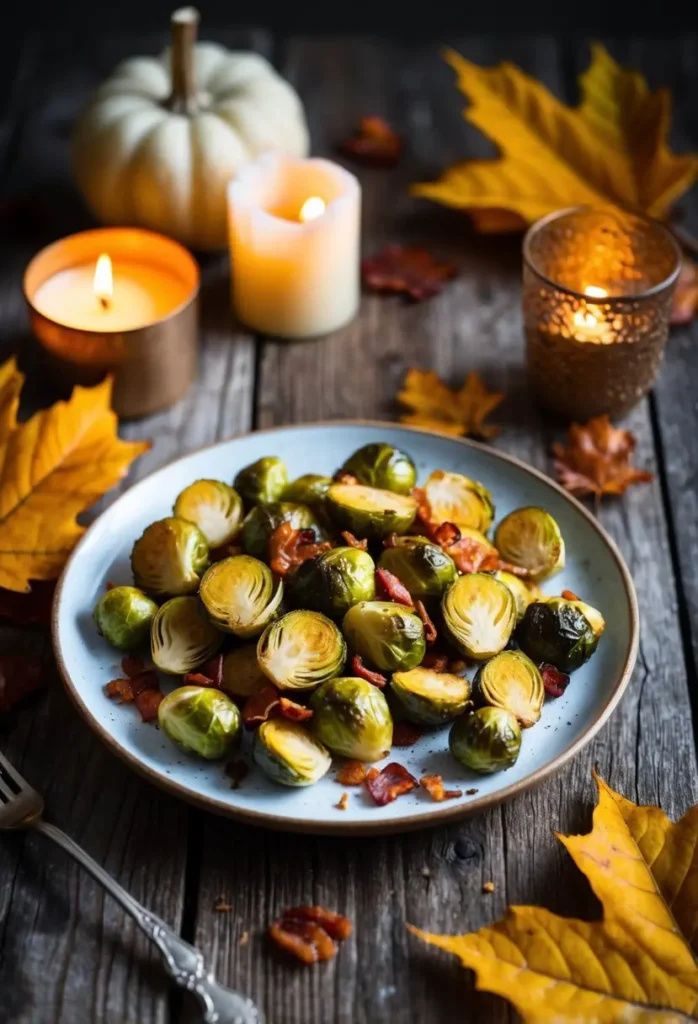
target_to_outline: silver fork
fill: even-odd
[[[0,752],[0,830],[31,828],[54,841],[75,858],[121,905],[134,919],[144,933],[159,949],[163,956],[167,972],[178,985],[193,993],[201,1005],[205,1024],[263,1024],[262,1015],[250,999],[221,985],[216,981],[212,972],[206,970],[202,954],[194,947],[182,939],[161,919],[144,908],[64,832],[43,820],[44,800],[22,777]]]

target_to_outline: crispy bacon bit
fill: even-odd
[[[428,652],[423,659],[420,667],[433,670],[438,673],[440,672],[453,671],[449,666],[449,660],[447,655],[434,652]]]
[[[294,919],[311,921],[321,926],[334,940],[343,941],[351,936],[352,930],[351,922],[344,916],[320,906],[309,906],[303,905],[291,909],[285,912],[284,918],[290,917]]]
[[[367,770],[366,766],[363,762],[356,760],[349,760],[337,771],[336,780],[339,784],[346,786],[357,786],[362,785],[367,776]]]
[[[284,576],[308,559],[313,557],[332,548],[332,543],[328,541],[318,542],[314,530],[310,529],[299,530],[293,527],[291,523],[285,522],[274,529],[270,536],[268,551],[270,568],[279,576]]]
[[[408,590],[394,574],[384,569],[377,569],[375,573],[376,588],[377,594],[384,600],[390,600],[409,607],[413,607],[413,600]]]
[[[403,722],[395,722],[393,730],[393,746],[398,747],[409,747],[415,744],[424,734],[424,730],[414,724]]]
[[[424,625],[424,631],[426,642],[430,647],[436,642],[438,635],[436,628],[431,620],[424,604],[421,600],[417,600],[414,605],[415,610]]]
[[[341,534],[347,545],[354,548],[365,551],[368,549],[368,541],[365,539],[358,539],[353,534],[348,531],[342,531]]]
[[[435,296],[441,292],[446,282],[456,276],[456,267],[447,263],[440,263],[427,249],[416,247],[405,247],[397,245],[388,245],[375,255],[362,261],[362,277],[364,285],[370,291],[397,293],[403,293],[416,302]]]
[[[449,522],[445,522],[435,527],[431,527],[432,538],[445,549],[457,543],[461,540],[461,533],[458,527],[453,523]],[[425,503],[428,513],[427,523],[431,524],[431,511],[425,498]],[[423,505],[420,505],[420,513],[422,510]]]
[[[217,655],[202,665],[198,672],[188,673],[184,678],[184,685],[196,685],[220,689],[223,681],[223,655]]]
[[[369,669],[364,665],[361,656],[357,654],[352,657],[351,667],[353,675],[362,678],[370,683],[380,689],[384,689],[387,684],[387,678],[380,673]]]
[[[141,716],[142,722],[149,722],[157,720],[159,707],[164,698],[164,694],[158,689],[146,689],[135,695],[135,704]]]
[[[242,719],[245,726],[248,730],[254,729],[267,720],[279,704],[280,696],[276,688],[270,684],[264,687],[258,692],[247,698],[242,713]]]
[[[133,692],[135,696],[147,690],[156,690],[160,687],[157,675],[154,669],[139,672],[139,674],[131,677],[130,681]]]
[[[338,944],[351,934],[351,923],[344,917],[320,907],[301,906],[289,909],[278,919],[273,922],[269,930],[270,937],[277,945],[307,964],[311,964],[332,958],[336,955]]]
[[[314,713],[312,709],[297,703],[283,696],[279,700],[279,712],[283,717],[293,721],[303,722],[312,718]]]
[[[561,596],[563,599],[571,601],[578,601],[581,599],[575,593],[570,590],[566,589],[562,591]]]
[[[341,153],[348,157],[366,165],[386,168],[395,166],[399,159],[402,149],[402,141],[400,137],[381,116],[364,116],[360,121],[352,136],[341,144],[339,148]]]
[[[554,665],[547,663],[540,663],[539,668],[543,681],[545,691],[548,696],[555,698],[562,696],[570,682],[570,675],[560,672]]]
[[[477,794],[478,790],[477,788],[470,788],[465,791],[466,795],[473,795]]]
[[[403,794],[408,793],[418,786],[418,782],[403,766],[395,762],[391,762],[373,777],[370,771],[365,784],[375,803],[381,806],[387,805]]]
[[[122,670],[127,677],[132,678],[144,672],[146,667],[143,659],[139,656],[127,655],[123,657],[121,664]]]
[[[105,689],[106,695],[111,699],[115,700],[119,703],[128,703],[133,701],[135,697],[132,685],[131,680],[127,678],[119,678],[111,681],[106,684]]]
[[[447,790],[444,788],[442,776],[437,774],[425,775],[421,777],[420,784],[434,801],[439,802],[449,799],[460,798],[463,794],[462,789]]]
[[[377,768],[373,767],[367,771],[364,781],[367,783],[372,781],[377,778],[381,771]]]
[[[0,587],[0,619],[9,621],[15,625],[21,626],[28,625],[50,625],[52,604],[56,581],[32,581],[29,593],[20,593]]]
[[[349,794],[346,792],[344,792],[335,806],[338,809],[345,812],[348,808],[349,798]]]
[[[333,482],[352,486],[360,484],[358,478],[354,475],[340,468],[332,477]]]
[[[44,688],[47,683],[45,668],[42,658],[34,655],[5,655],[0,657],[0,713],[8,712],[18,704],[27,696]]]
[[[225,775],[231,779],[231,789],[238,789],[249,773],[250,769],[246,761],[242,759],[236,759],[227,763],[224,770]]]

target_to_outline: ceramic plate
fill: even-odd
[[[209,809],[251,823],[298,831],[366,833],[400,831],[458,818],[509,797],[557,770],[591,739],[611,713],[627,684],[636,657],[638,620],[634,587],[619,551],[585,508],[543,475],[488,447],[390,424],[343,422],[281,428],[219,443],[174,462],[132,487],[91,526],[68,562],[56,593],[53,620],[54,649],[68,691],[87,721],[112,750],[143,775],[173,793]],[[395,748],[392,757],[414,774],[441,773],[447,788],[462,788],[464,796],[438,805],[419,789],[383,808],[375,806],[363,789],[351,789],[346,812],[335,807],[343,791],[334,779],[334,769],[313,788],[291,789],[275,786],[256,770],[234,791],[220,765],[182,755],[156,727],[142,724],[135,709],[114,704],[104,695],[103,685],[120,674],[119,657],[95,632],[91,611],[107,582],[130,583],[129,555],[134,540],[150,522],[169,514],[178,491],[197,478],[233,479],[238,469],[264,455],[275,454],[286,460],[291,478],[310,471],[331,475],[356,448],[378,439],[407,449],[417,465],[420,482],[435,468],[461,472],[482,482],[494,495],[498,519],[520,505],[539,505],[550,511],[560,525],[567,547],[567,569],[543,588],[552,594],[570,588],[601,610],[608,626],[594,658],[575,674],[563,697],[546,702],[540,723],[524,733],[521,755],[512,769],[482,777],[459,766],[447,752],[448,728],[426,734],[412,748]]]

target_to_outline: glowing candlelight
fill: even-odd
[[[102,309],[107,310],[111,307],[113,292],[113,280],[112,263],[109,255],[103,253],[99,257],[96,263],[93,284],[93,291],[99,302]]]
[[[576,340],[606,344],[613,341],[613,335],[611,326],[606,319],[603,310],[594,304],[582,303],[579,309],[574,312],[572,317],[573,329],[573,334]],[[601,287],[590,285],[583,288],[584,294],[592,298],[605,298],[608,294],[607,290]]]
[[[299,220],[303,223],[316,219],[324,214],[326,207],[324,200],[316,195],[306,200],[300,210],[299,216]]]

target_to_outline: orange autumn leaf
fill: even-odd
[[[671,114],[671,95],[665,88],[652,93],[642,75],[617,64],[601,44],[593,45],[591,65],[580,77],[581,105],[569,108],[543,85],[507,61],[493,68],[481,68],[451,50],[444,55],[457,74],[458,87],[470,100],[463,117],[490,138],[499,148],[500,156],[492,160],[469,160],[448,168],[438,182],[414,185],[412,193],[471,213],[477,230],[490,232],[513,231],[555,210],[574,205],[613,205],[661,218],[698,177],[698,154],[674,155],[667,145]]]
[[[476,972],[477,988],[507,997],[526,1021],[550,1024],[679,1024],[698,1015],[698,964],[696,960],[698,925],[698,805],[674,825],[659,808],[638,806],[613,791],[596,775],[600,799],[594,812],[592,832],[578,836],[557,835],[587,879],[603,907],[603,920],[590,922],[565,918],[534,906],[509,907],[505,918],[472,934],[449,936],[428,933],[408,926],[417,937],[459,957],[463,966]]]
[[[18,389],[12,368],[5,364],[0,370],[0,587],[22,592],[30,590],[30,580],[50,580],[58,576],[68,556],[85,529],[76,522],[77,515],[89,507],[124,476],[131,462],[150,447],[149,442],[127,442],[119,440],[116,432],[117,419],[110,407],[111,382],[107,380],[93,388],[76,388],[68,402],[59,402],[18,425],[16,419]]]
[[[638,469],[628,464],[636,445],[636,439],[630,431],[613,427],[606,415],[593,419],[584,425],[572,424],[569,429],[567,445],[555,444],[553,450],[555,470],[559,481],[566,490],[579,497],[595,494],[598,500],[604,495],[621,495],[633,484],[651,482],[654,476],[647,471]]]
[[[473,436],[487,439],[498,434],[498,428],[483,422],[505,397],[502,393],[488,392],[477,373],[472,370],[459,390],[450,389],[433,371],[409,369],[402,390],[397,397],[399,402],[413,412],[400,416],[401,422],[424,427],[455,436]]]

